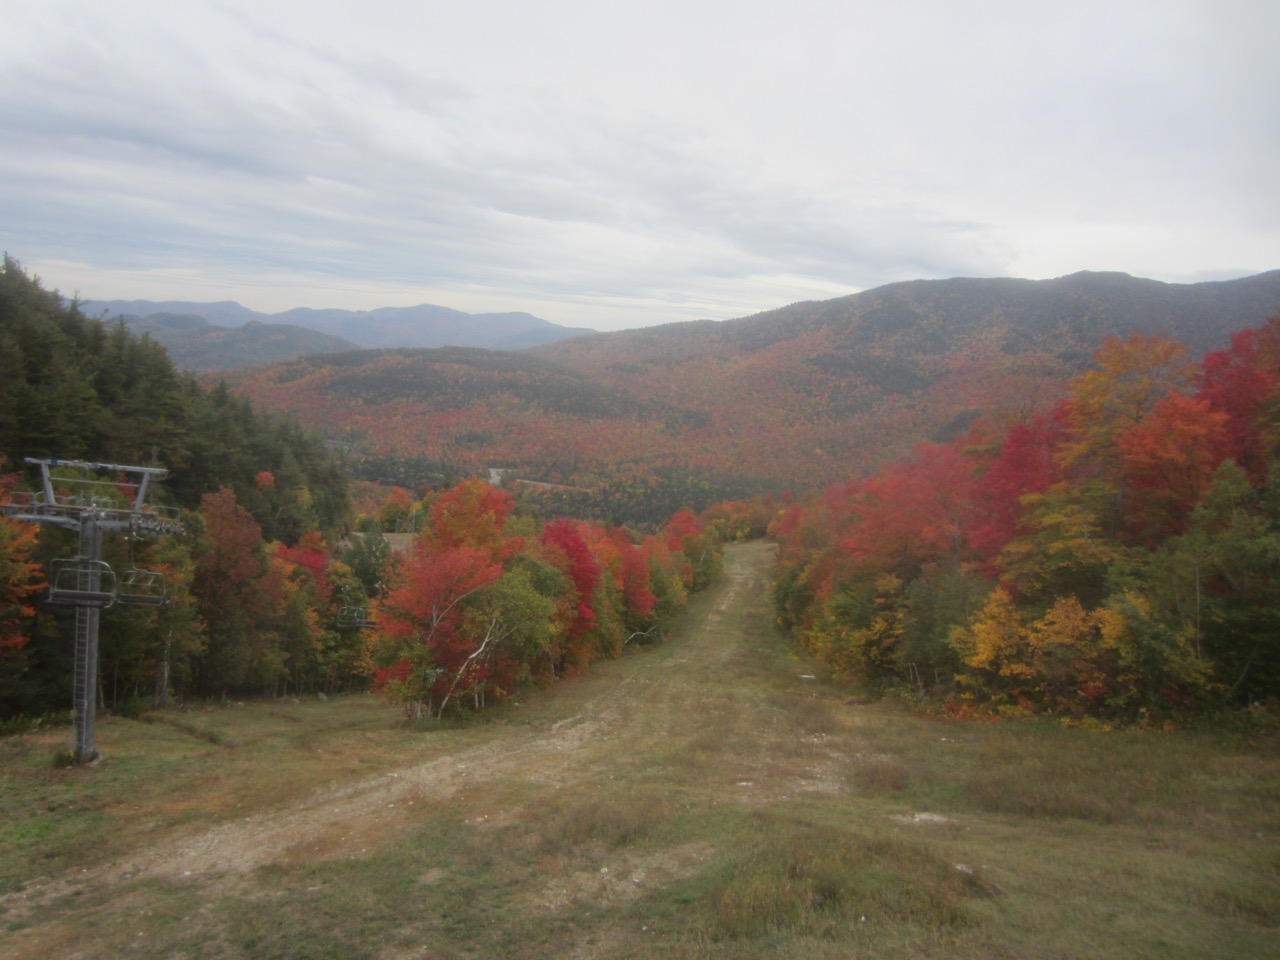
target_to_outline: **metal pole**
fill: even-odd
[[[77,762],[89,762],[97,757],[95,743],[99,618],[99,607],[81,604],[76,607],[75,626],[74,676],[73,680],[75,755]],[[88,561],[80,575],[78,589],[97,593],[101,586],[101,576],[97,562],[102,560],[102,538],[93,510],[83,512],[80,522],[80,556]]]

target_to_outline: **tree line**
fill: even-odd
[[[955,712],[997,715],[1042,712],[1078,718],[1148,722],[1202,708],[1266,703],[1280,690],[1280,316],[1192,364],[1175,341],[1142,336],[1106,340],[1052,411],[999,425],[980,422],[953,443],[924,445],[866,479],[838,485],[779,510],[770,526],[781,551],[775,601],[780,624],[837,672],[867,683],[937,697]]]
[[[546,522],[518,509],[514,496],[478,480],[468,480],[424,503],[426,518],[409,554],[388,571],[386,586],[371,604],[372,629],[366,649],[376,691],[402,706],[409,717],[439,716],[451,705],[477,709],[514,694],[524,685],[579,672],[597,659],[619,656],[627,646],[660,641],[691,592],[705,588],[719,572],[722,553],[716,533],[690,511],[678,512],[656,533],[638,538],[622,528],[562,517]]]
[[[346,465],[321,439],[303,430],[294,418],[263,413],[220,383],[206,389],[194,376],[177,372],[163,347],[148,336],[131,334],[122,321],[110,324],[84,314],[75,301],[67,302],[27,273],[17,261],[6,254],[0,274],[0,455],[12,470],[21,468],[24,457],[75,459],[163,467],[169,471],[163,493],[173,505],[196,510],[203,495],[230,486],[270,539],[294,543],[308,530],[318,529],[330,536],[352,523]],[[266,470],[275,480],[267,487],[255,481]]]

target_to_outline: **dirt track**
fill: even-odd
[[[447,800],[473,804],[477,826],[530,815],[550,796],[624,772],[635,756],[660,744],[697,756],[706,790],[748,804],[791,791],[827,789],[831,779],[820,763],[797,766],[794,745],[774,735],[749,701],[723,690],[723,675],[730,662],[744,657],[743,639],[768,628],[768,573],[773,555],[768,544],[748,544],[728,550],[724,575],[711,590],[693,602],[671,643],[607,665],[596,674],[573,682],[578,689],[561,700],[573,710],[558,718],[546,715],[530,725],[507,723],[422,739],[431,759],[371,778],[333,785],[280,809],[256,814],[144,848],[111,863],[47,882],[1,900],[0,907],[22,914],[70,894],[107,887],[118,881],[153,878],[222,884],[261,867],[361,855],[430,808]],[[525,810],[495,809],[491,798],[506,796],[518,785]]]

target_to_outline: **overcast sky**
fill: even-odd
[[[972,276],[1052,277],[1091,268],[1181,282],[1242,276],[1280,267],[1280,9],[1276,0],[1006,2],[765,0],[363,0],[159,0],[6,0],[0,32],[0,246],[53,287],[88,298],[232,300],[269,313],[296,306],[362,308],[433,303],[471,312],[525,310],[554,322],[606,330],[686,319],[738,317],[803,299],[823,299],[903,279]]]

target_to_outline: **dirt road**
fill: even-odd
[[[188,877],[230,871],[243,872],[272,863],[355,854],[413,819],[413,809],[459,798],[475,797],[475,818],[516,817],[514,810],[495,810],[484,797],[503,796],[516,786],[532,789],[525,812],[547,805],[542,792],[556,793],[633,770],[637,758],[661,744],[663,753],[704,748],[708,790],[729,787],[734,797],[786,789],[803,789],[822,780],[776,782],[777,757],[767,757],[768,774],[762,768],[769,727],[737,694],[721,690],[729,663],[751,657],[743,646],[767,630],[768,575],[772,548],[763,543],[741,546],[728,552],[724,575],[706,596],[698,598],[668,647],[630,657],[575,683],[579,688],[558,700],[573,711],[558,718],[540,715],[530,726],[500,725],[423,745],[446,751],[430,760],[373,778],[328,789],[287,808],[216,827],[161,849],[150,849],[103,871],[137,877]],[[751,749],[734,741],[734,732],[751,741]]]
[[[581,817],[581,805],[627,807],[638,789],[649,807],[662,811],[676,802],[759,804],[790,794],[836,789],[835,752],[821,748],[822,737],[788,724],[773,701],[780,678],[775,670],[779,647],[769,620],[768,577],[773,555],[768,544],[731,547],[719,583],[692,601],[675,633],[662,645],[595,667],[589,675],[534,694],[503,722],[420,735],[419,749],[427,758],[372,777],[328,784],[294,801],[207,828],[172,834],[108,862],[40,881],[0,901],[9,920],[34,918],[91,892],[109,909],[112,889],[125,893],[148,881],[199,886],[209,897],[251,889],[261,869],[369,858],[400,835],[435,817],[461,818],[467,828],[491,831],[519,824],[533,830],[543,817]],[[621,873],[648,883],[695,869],[712,851],[709,841],[700,841],[614,858]],[[570,873],[534,895],[550,904],[567,904],[600,886],[593,870],[584,881]],[[780,679],[799,697],[811,697],[798,668]]]

